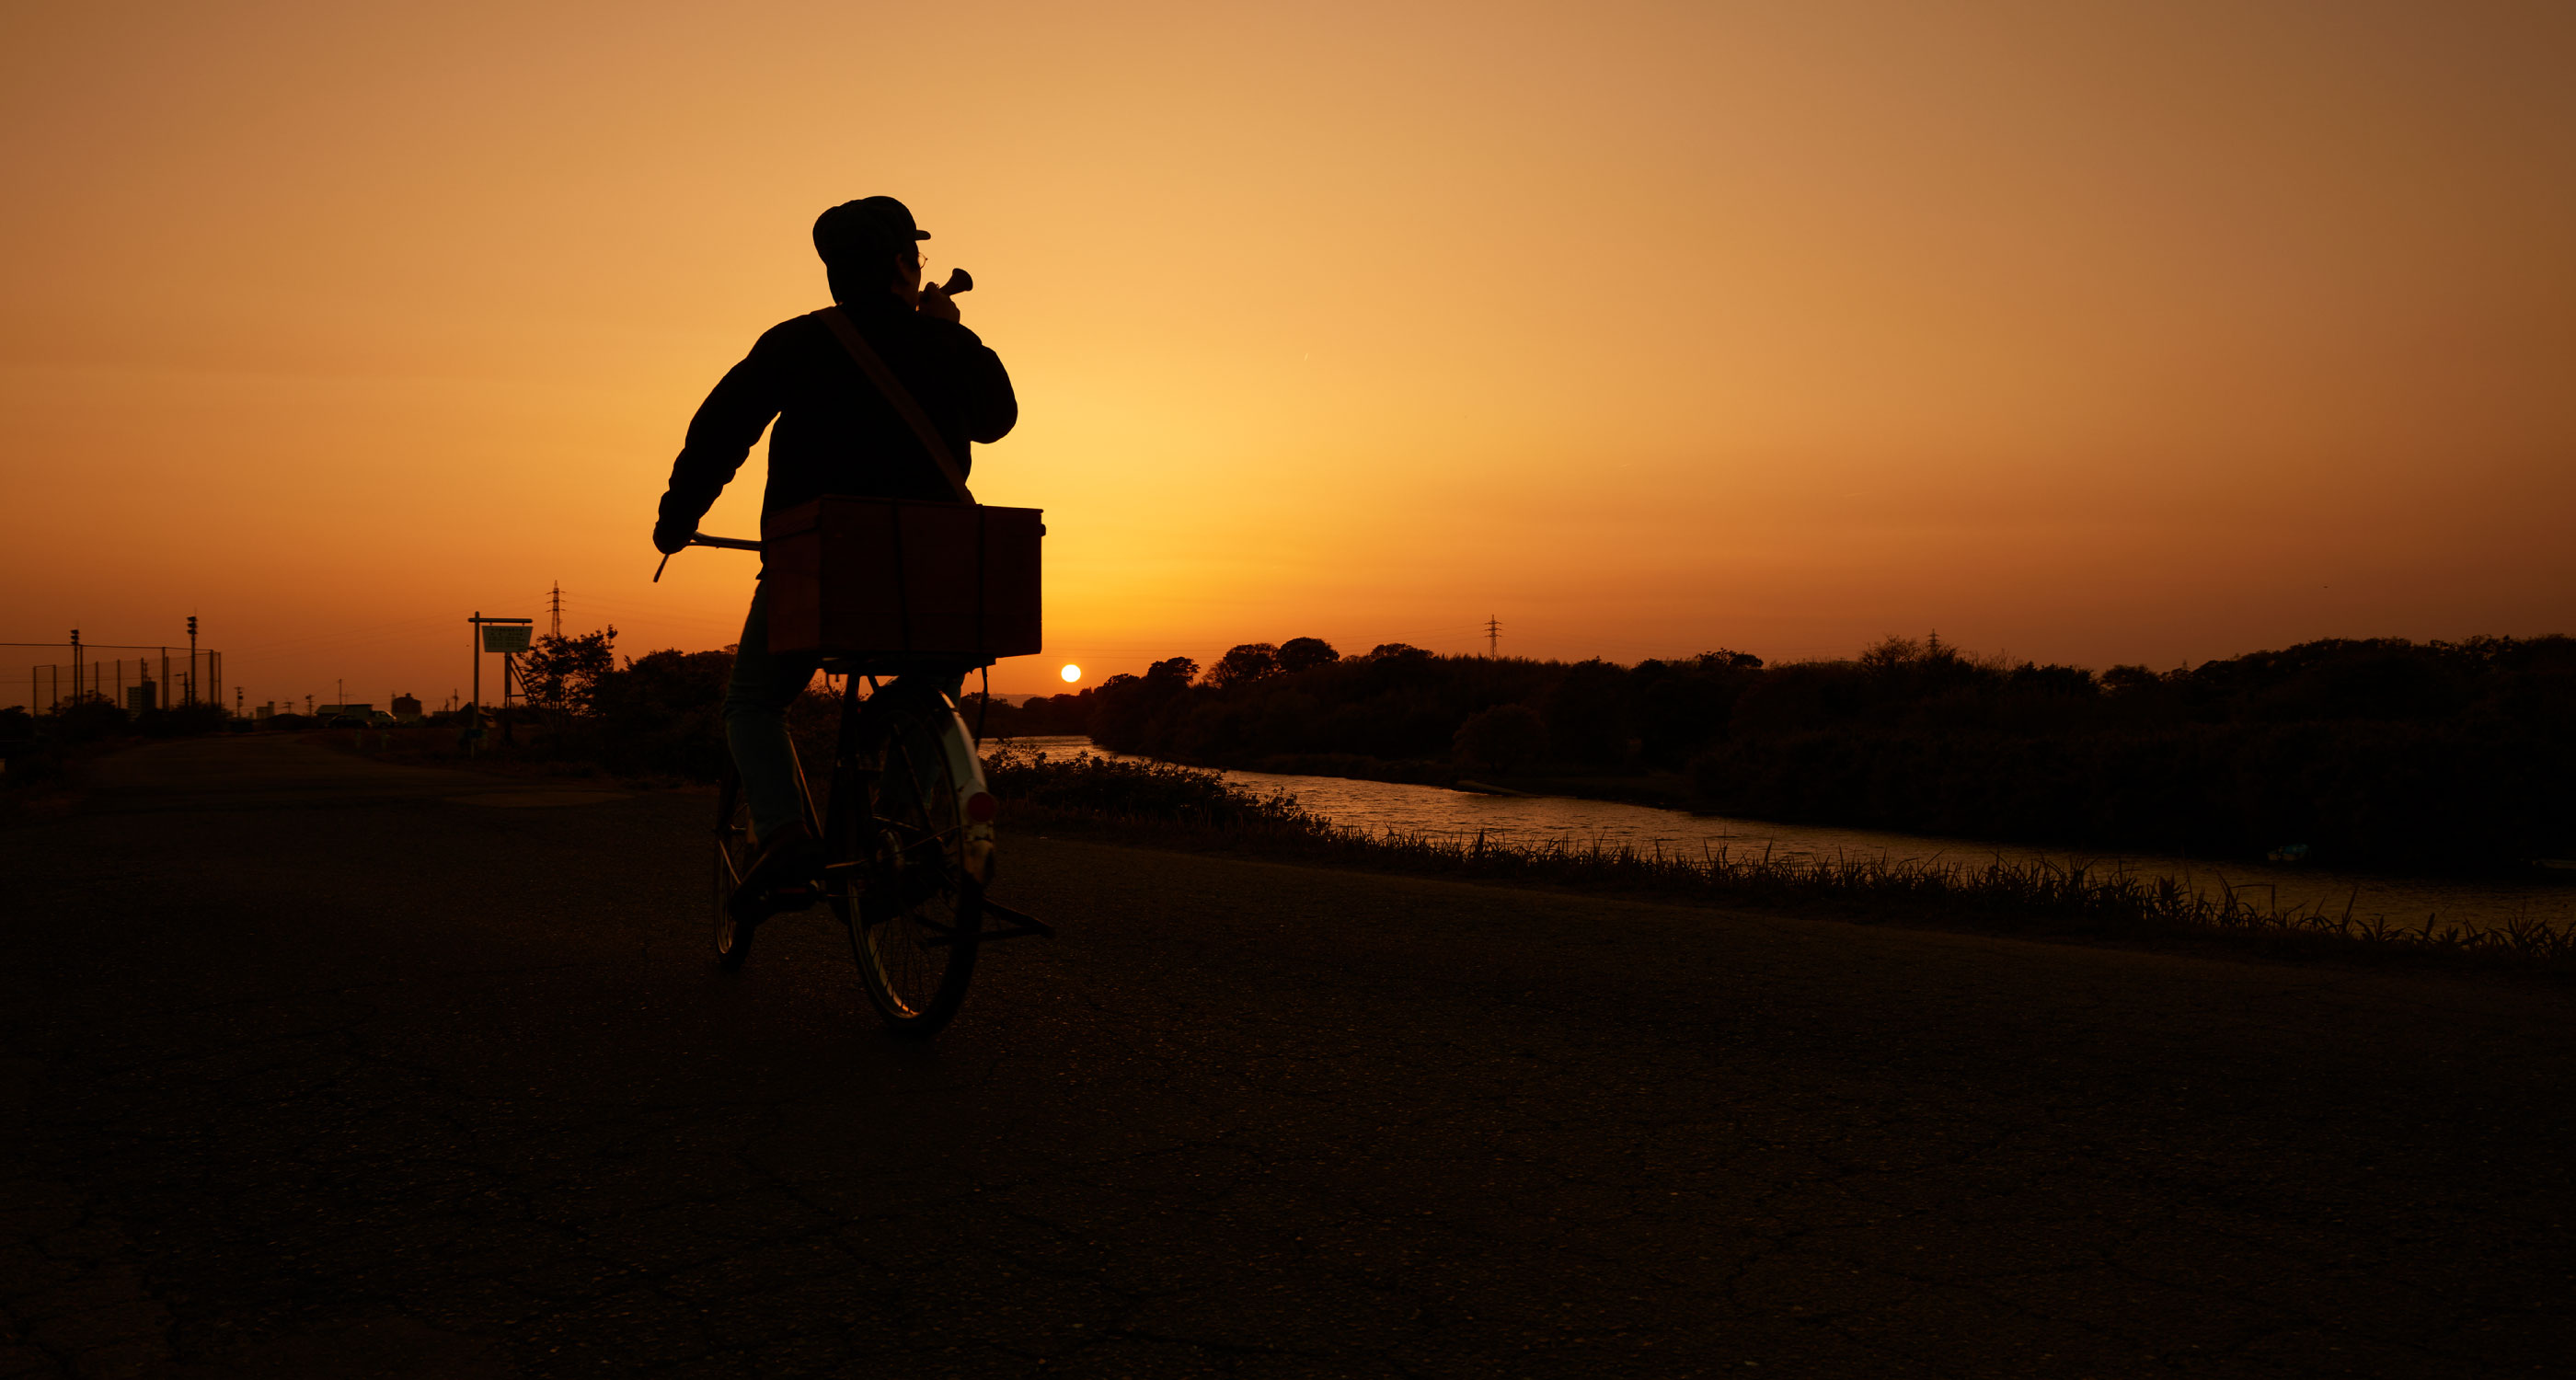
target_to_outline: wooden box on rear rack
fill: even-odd
[[[768,516],[762,522],[769,650],[834,658],[923,656],[980,662],[1041,651],[1041,510],[872,498],[827,496]]]

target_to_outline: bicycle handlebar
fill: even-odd
[[[756,553],[763,551],[762,543],[755,540],[709,536],[703,533],[694,532],[686,545],[749,551]],[[652,580],[657,583],[670,558],[666,553],[657,567]]]

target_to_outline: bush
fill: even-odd
[[[595,712],[569,728],[559,751],[589,756],[616,772],[665,773],[712,780],[720,776],[728,758],[721,722],[721,704],[734,659],[730,650],[689,653],[666,649],[628,660],[625,667],[601,677],[589,696]]]
[[[1546,755],[1549,728],[1540,714],[1525,704],[1510,704],[1491,707],[1468,717],[1454,736],[1454,749],[1458,764],[1467,768],[1517,773]]]
[[[1168,764],[1113,761],[1087,753],[1065,758],[1004,747],[985,757],[987,787],[1002,801],[1046,812],[1061,812],[1108,820],[1144,820],[1232,829],[1263,826],[1299,828],[1322,825],[1299,810],[1293,796],[1258,797],[1226,783],[1218,774]]]
[[[221,706],[206,701],[145,711],[135,717],[135,730],[149,737],[193,736],[228,731],[233,717]]]
[[[133,722],[127,712],[103,696],[82,695],[63,701],[48,715],[51,738],[69,744],[87,743],[124,736]]]
[[[1277,654],[1277,664],[1282,672],[1293,674],[1338,661],[1340,656],[1329,643],[1319,638],[1298,636],[1279,646]]]
[[[1208,673],[1207,684],[1217,688],[1248,685],[1280,673],[1279,649],[1270,643],[1241,644],[1229,650]]]

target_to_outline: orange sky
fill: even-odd
[[[560,579],[573,628],[616,622],[626,652],[732,641],[750,558],[691,551],[652,585],[651,512],[689,413],[762,328],[825,302],[806,231],[821,206],[871,192],[903,196],[932,231],[932,270],[974,269],[965,315],[1012,367],[1025,420],[977,461],[980,496],[1049,510],[1049,655],[1004,665],[996,689],[1041,690],[1066,659],[1101,673],[1297,634],[1468,651],[1497,614],[1509,653],[1630,660],[1728,645],[1775,658],[1843,654],[1888,631],[2047,659],[2168,665],[2317,637],[2576,631],[2576,10],[2562,4],[692,6],[15,6],[1,12],[0,449],[12,519],[0,559],[0,640],[164,641],[195,611],[249,698],[443,696],[465,683],[464,614],[535,614]],[[756,524],[758,454],[706,525],[745,534]]]

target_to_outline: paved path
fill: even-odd
[[[377,767],[269,737],[153,746],[110,761],[81,813],[0,832],[0,1375],[945,1375],[2480,1375],[2548,1373],[2572,1355],[2570,998],[2542,985],[2306,969],[1894,931],[1015,838],[1004,893],[1063,925],[1064,939],[996,948],[957,1027],[924,1052],[877,1035],[838,941],[817,922],[787,921],[736,979],[703,962],[700,796],[525,795],[541,784]]]

